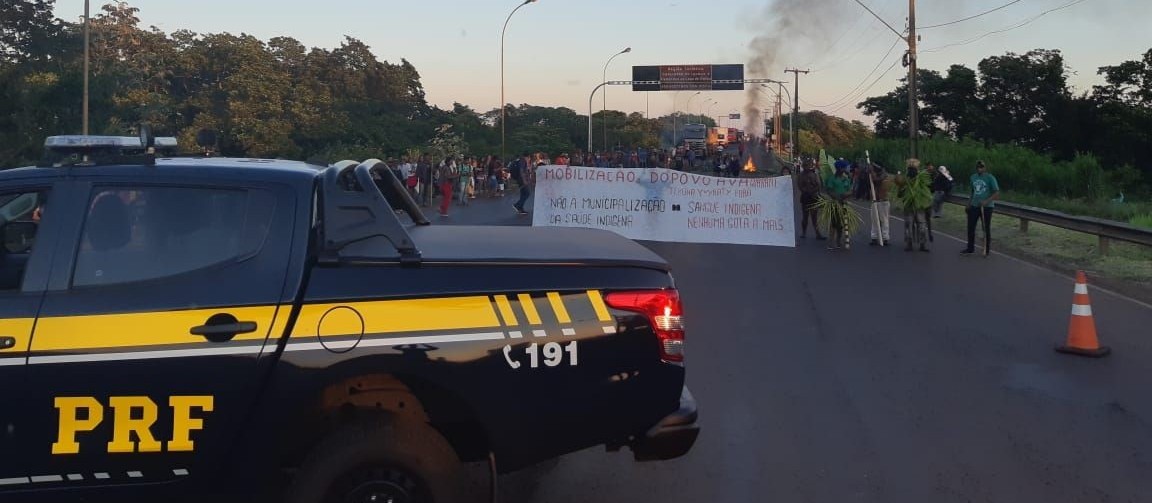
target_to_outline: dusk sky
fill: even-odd
[[[616,58],[608,69],[608,80],[629,80],[631,65],[748,63],[752,56],[749,43],[756,37],[783,34],[783,39],[769,44],[778,51],[767,74],[746,76],[791,81],[786,66],[813,70],[800,78],[801,107],[872,123],[854,107],[861,99],[891,91],[906,70],[897,62],[904,50],[896,35],[853,0],[780,0],[782,4],[802,5],[798,12],[782,15],[765,0],[540,0],[519,10],[510,22],[506,40],[507,102],[568,107],[587,114],[589,93],[600,81],[605,61],[627,46],[633,51]],[[384,61],[410,60],[421,74],[429,102],[449,109],[455,100],[483,112],[498,106],[500,95],[500,32],[507,15],[520,3],[515,0],[368,1],[364,0],[199,0],[190,3],[167,0],[132,0],[145,28],[153,24],[168,33],[182,28],[201,33],[248,33],[265,40],[277,36],[291,36],[310,47],[335,48],[347,35],[361,39]],[[1134,59],[1152,47],[1152,0],[952,0],[918,0],[918,25],[927,26],[949,22],[1011,3],[1008,7],[973,20],[921,31],[920,67],[943,71],[954,62],[974,67],[984,57],[1041,48],[1062,50],[1072,73],[1070,81],[1077,93],[1100,82],[1096,68]],[[608,108],[662,115],[672,111],[674,93],[636,93],[625,87],[609,88]],[[747,98],[744,92],[711,92],[693,99],[690,112],[717,115],[743,111]],[[908,0],[861,0],[899,31],[906,27]],[[75,21],[83,12],[83,0],[57,0],[56,16]],[[1012,28],[1048,10],[1072,4],[1005,33],[989,33]],[[802,29],[780,31],[776,23],[790,21]],[[687,111],[688,92],[676,99],[677,108]],[[601,99],[597,94],[593,108],[599,111]],[[769,108],[766,97],[759,107]]]

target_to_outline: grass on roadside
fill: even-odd
[[[1108,256],[1100,256],[1097,236],[1076,232],[1030,221],[1027,233],[1021,233],[1019,219],[996,213],[993,217],[993,250],[1007,250],[1042,263],[1064,268],[1085,270],[1106,278],[1132,283],[1145,288],[1152,288],[1152,248],[1121,242],[1110,242]],[[933,229],[954,235],[962,239],[966,238],[966,216],[963,207],[956,205],[946,205],[941,219],[933,219]],[[978,228],[976,240],[980,240],[980,232]]]

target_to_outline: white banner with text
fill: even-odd
[[[614,231],[630,239],[671,242],[743,244],[792,247],[796,246],[792,179],[787,176],[771,178],[722,178],[658,168],[648,169],[621,169],[566,166],[542,166],[537,169],[537,182],[534,195],[533,226],[585,227]]]

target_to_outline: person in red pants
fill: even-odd
[[[440,211],[440,217],[449,217],[448,210],[453,199],[453,188],[459,183],[460,175],[460,171],[453,156],[448,156],[438,167],[438,182],[441,194]]]

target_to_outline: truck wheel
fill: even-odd
[[[303,463],[288,491],[286,501],[293,503],[453,503],[460,500],[462,483],[462,465],[453,449],[437,431],[423,423],[395,418],[379,419],[354,423],[334,433],[320,443]]]

